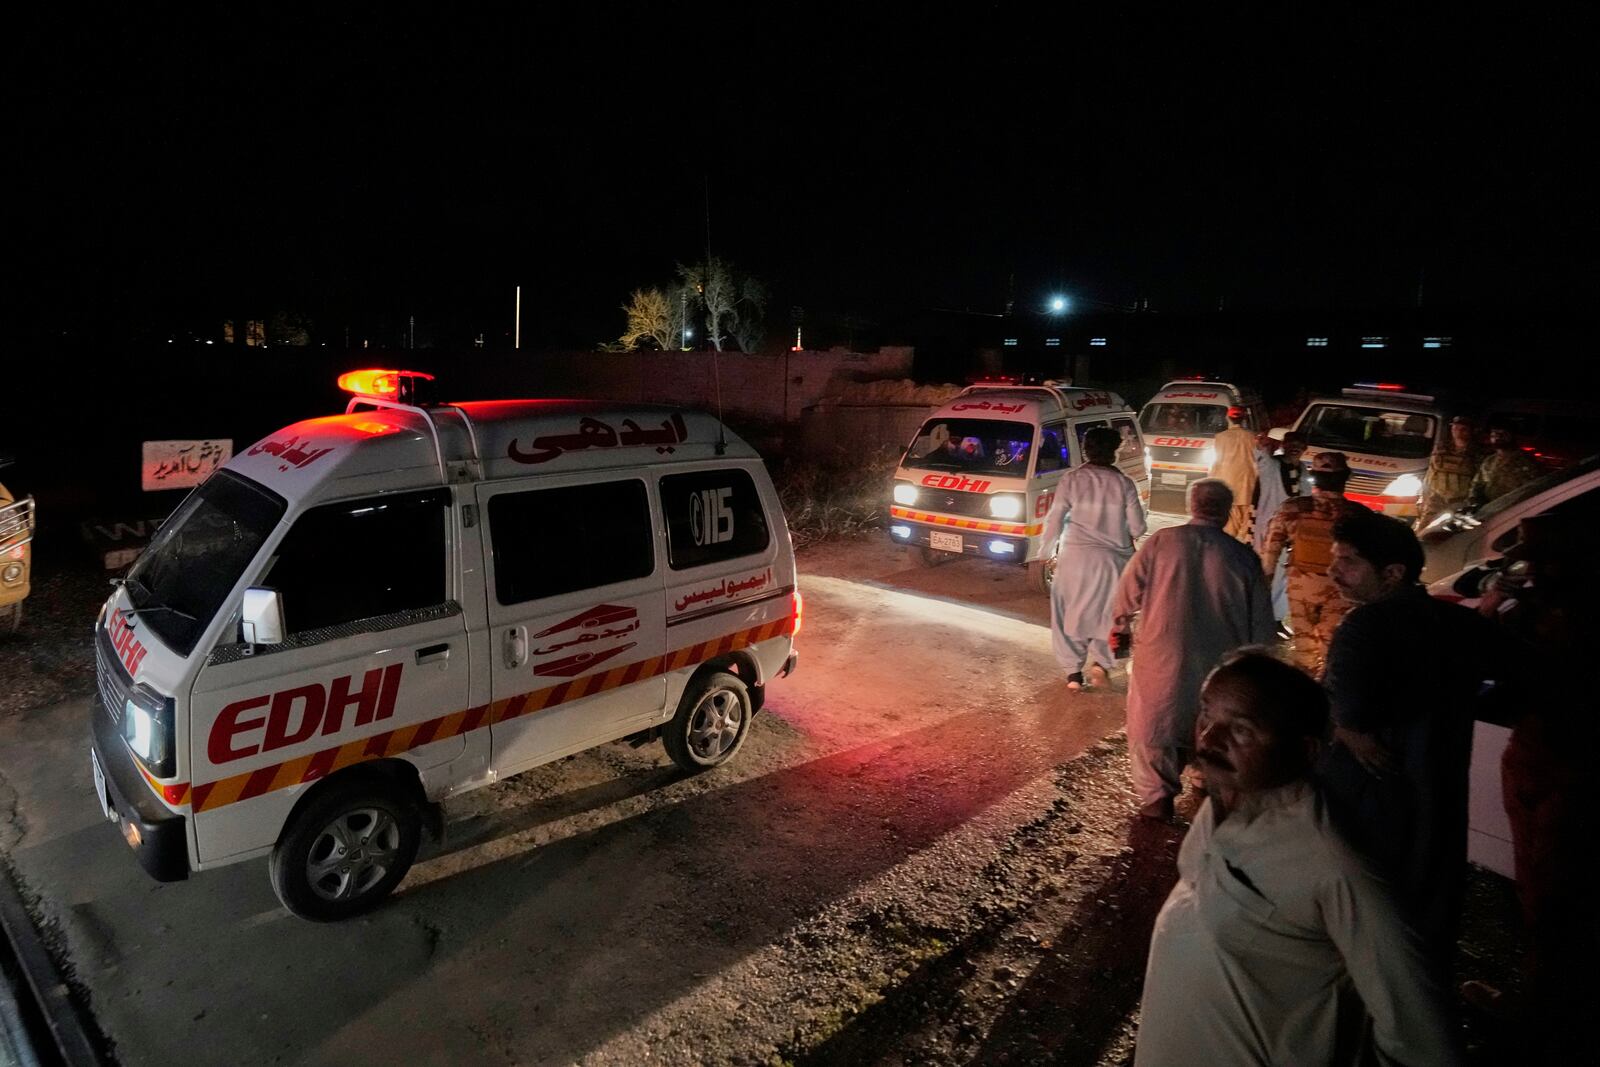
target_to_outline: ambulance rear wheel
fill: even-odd
[[[269,866],[273,889],[286,909],[302,918],[321,923],[347,919],[371,909],[396,887],[412,865],[420,843],[421,815],[415,804],[394,789],[371,778],[357,778],[344,785],[334,785],[300,812],[274,849]]]
[[[947,563],[959,557],[959,553],[948,552],[934,549],[926,546],[915,546],[912,550],[913,556],[920,565],[926,567],[936,567]]]
[[[714,767],[731,759],[743,744],[753,717],[753,707],[748,688],[742,680],[730,673],[717,671],[693,681],[684,693],[674,718],[663,729],[662,738],[664,747],[670,758],[684,770],[695,773]]]

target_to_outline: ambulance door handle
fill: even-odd
[[[524,626],[516,626],[505,631],[504,648],[505,664],[508,669],[520,666],[526,658],[527,652],[527,646]]]
[[[418,665],[436,662],[442,662],[448,660],[451,646],[447,643],[440,643],[415,650],[415,660]]]

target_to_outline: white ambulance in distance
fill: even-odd
[[[423,825],[439,828],[437,801],[607,741],[661,739],[670,758],[691,772],[719,765],[740,749],[769,680],[794,670],[801,611],[793,552],[779,501],[759,455],[710,416],[675,409],[563,400],[514,400],[435,405],[415,403],[416,372],[372,371],[342,375],[340,385],[355,394],[345,414],[294,423],[241,452],[180,505],[104,606],[94,629],[100,698],[93,709],[91,762],[100,803],[148,872],[160,881],[266,854],[282,904],[305,919],[337,920],[369,908],[398,884],[415,858]]]
[[[1141,409],[1139,419],[1146,445],[1150,471],[1150,511],[1167,514],[1187,515],[1187,487],[1193,482],[1207,476],[1215,457],[1213,438],[1228,427],[1226,412],[1232,406],[1246,409],[1245,427],[1256,431],[1266,427],[1266,412],[1258,395],[1227,382],[1197,377],[1169,381]]]
[[[1303,461],[1308,469],[1312,458],[1321,451],[1338,451],[1346,454],[1351,471],[1345,495],[1376,511],[1406,519],[1415,518],[1429,460],[1440,434],[1445,432],[1443,414],[1432,396],[1407,392],[1399,383],[1361,383],[1341,391],[1341,396],[1314,398],[1292,427],[1306,436],[1308,445]]]
[[[1142,500],[1148,497],[1143,443],[1133,410],[1116,394],[1105,390],[1047,384],[980,383],[961,392],[926,421],[905,453],[894,476],[889,529],[891,540],[909,547],[919,562],[932,566],[965,554],[1030,566],[1039,587],[1047,588],[1054,547],[1042,545],[1044,520],[1062,472],[1082,462],[1081,438],[1093,427],[1109,427],[1123,436],[1116,463],[1138,486]]]

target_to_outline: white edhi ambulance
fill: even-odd
[[[372,371],[341,376],[340,385],[356,395],[345,414],[296,423],[245,450],[185,499],[104,606],[95,629],[100,699],[93,710],[92,764],[100,803],[148,872],[162,881],[265,854],[282,904],[306,919],[336,920],[369,908],[398,884],[415,858],[424,823],[438,829],[437,801],[599,744],[659,736],[672,759],[691,772],[721,764],[740,749],[769,680],[794,670],[801,611],[793,552],[778,499],[759,455],[710,416],[672,409],[560,400],[505,400],[430,406],[414,402],[415,372]]]
[[[1149,499],[1143,443],[1133,411],[1117,394],[1104,390],[1046,384],[983,383],[964,390],[925,421],[895,472],[889,530],[892,541],[909,546],[919,562],[932,566],[964,554],[1028,565],[1039,587],[1047,588],[1055,547],[1042,544],[1043,523],[1062,472],[1083,462],[1081,441],[1090,428],[1109,427],[1123,436],[1116,463],[1138,485],[1141,499]]]
[[[1226,413],[1231,406],[1245,408],[1244,426],[1255,431],[1266,426],[1265,410],[1258,395],[1227,382],[1200,377],[1174,380],[1165,384],[1141,409],[1139,419],[1146,443],[1151,478],[1150,511],[1173,515],[1187,515],[1187,489],[1194,481],[1207,477],[1215,460],[1214,437],[1228,428]]]
[[[1415,518],[1431,454],[1443,428],[1443,415],[1433,396],[1408,392],[1401,384],[1377,382],[1343,389],[1338,397],[1315,397],[1292,426],[1307,437],[1308,447],[1302,462],[1308,467],[1313,457],[1321,451],[1345,452],[1351,472],[1344,495],[1382,513],[1408,519]],[[1275,427],[1274,436],[1282,436]]]

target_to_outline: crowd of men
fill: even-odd
[[[1533,950],[1531,1002],[1539,1008],[1527,1062],[1571,1062],[1583,1005],[1595,1002],[1596,982],[1577,961],[1597,947],[1594,921],[1578,897],[1575,858],[1593,819],[1580,801],[1578,760],[1600,739],[1576,666],[1596,635],[1587,599],[1600,585],[1577,532],[1554,528],[1555,518],[1526,520],[1506,561],[1471,578],[1476,609],[1430,596],[1419,582],[1424,552],[1410,525],[1345,499],[1346,456],[1320,452],[1302,477],[1303,439],[1257,440],[1236,409],[1217,443],[1217,475],[1190,486],[1188,524],[1156,531],[1134,550],[1145,523],[1131,484],[1114,466],[1115,435],[1085,437],[1086,464],[1064,476],[1047,519],[1046,537],[1063,536],[1052,595],[1055,647],[1073,689],[1084,685],[1086,666],[1131,654],[1127,704],[1130,771],[1142,818],[1172,819],[1191,763],[1199,768],[1204,795],[1179,853],[1179,880],[1158,918],[1149,956],[1136,1063],[1456,1063],[1461,1055],[1450,990],[1466,874],[1468,779],[1474,721],[1481,716],[1516,723],[1504,764],[1505,800],[1516,840],[1518,888]],[[1532,475],[1509,436],[1491,437],[1492,454],[1474,458],[1469,425],[1435,456],[1426,483],[1434,513],[1513,488]],[[1541,653],[1572,652],[1553,664]]]

